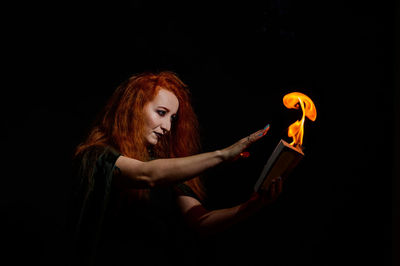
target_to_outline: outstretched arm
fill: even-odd
[[[265,135],[269,128],[258,131],[242,139],[230,146],[224,149],[181,158],[158,159],[147,162],[143,162],[135,159],[124,156],[120,156],[116,162],[116,166],[120,169],[120,173],[116,179],[117,184],[130,188],[149,188],[160,185],[182,182],[199,175],[205,171],[226,161],[232,161],[239,157],[240,153],[250,145]]]
[[[278,197],[282,190],[282,180],[278,177],[271,185],[268,191],[261,193],[263,194],[254,193],[248,201],[233,207],[215,210],[208,210],[195,198],[188,196],[178,196],[177,202],[184,216],[187,223],[201,235],[205,236],[222,231],[239,222],[249,217],[267,205],[273,202]]]

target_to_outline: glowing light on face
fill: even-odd
[[[297,109],[301,108],[303,113],[302,119],[295,122],[289,126],[288,132],[288,136],[293,138],[292,144],[291,142],[290,145],[295,146],[302,146],[303,142],[305,117],[309,118],[312,122],[316,120],[317,112],[314,104],[312,100],[306,95],[299,92],[293,92],[288,94],[283,97],[283,102],[286,107],[290,109]]]
[[[166,133],[170,131],[171,129],[173,119],[175,118],[179,107],[179,102],[176,96],[170,91],[161,88],[156,95],[153,100],[149,102],[145,105],[143,110],[145,121],[145,138],[148,143],[152,145],[156,145],[161,137]]]

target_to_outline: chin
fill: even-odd
[[[158,143],[158,139],[150,138],[147,139],[148,144],[153,146],[157,144]]]

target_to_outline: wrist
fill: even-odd
[[[228,155],[227,157],[227,153],[224,149],[222,150],[216,150],[215,153],[217,158],[222,162],[227,161]]]
[[[260,193],[254,192],[253,193],[250,198],[247,202],[248,206],[252,208],[258,209],[262,208],[264,204],[263,204],[262,200],[261,195],[258,194]]]

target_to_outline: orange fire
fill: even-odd
[[[301,148],[303,141],[304,129],[304,125],[305,117],[309,118],[310,120],[314,121],[316,120],[317,112],[315,106],[313,102],[309,97],[302,93],[298,92],[291,92],[293,93],[286,94],[283,98],[283,102],[286,107],[290,109],[298,109],[301,107],[303,113],[302,118],[299,122],[299,120],[290,125],[288,131],[288,136],[293,138],[293,142],[289,144],[295,147],[300,146]]]

